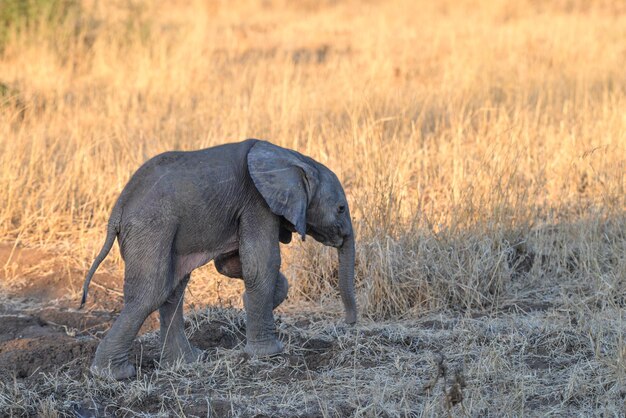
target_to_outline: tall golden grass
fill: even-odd
[[[229,2],[192,0],[83,2],[81,12],[54,26],[42,21],[12,31],[0,57],[0,238],[9,242],[56,249],[84,270],[102,243],[108,213],[129,176],[145,159],[170,149],[197,149],[251,137],[263,138],[308,154],[332,168],[345,185],[358,233],[357,283],[364,314],[376,317],[412,315],[435,309],[492,309],[513,300],[547,299],[557,289],[569,289],[585,304],[607,303],[623,307],[626,270],[626,185],[626,9],[621,1],[478,1],[253,1]],[[293,245],[284,263],[292,280],[291,297],[319,302],[334,294],[334,252],[308,242]]]

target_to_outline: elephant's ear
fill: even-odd
[[[306,232],[306,211],[309,203],[317,188],[319,175],[317,169],[303,156],[297,152],[282,148],[264,141],[259,141],[250,150],[247,158],[249,171],[254,184],[274,214],[282,216],[294,225],[295,229],[304,240]]]

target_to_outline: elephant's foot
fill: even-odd
[[[94,363],[90,368],[91,374],[97,376],[111,378],[118,380],[122,380],[130,378],[136,376],[136,370],[134,366],[129,362],[124,363],[116,366],[115,365],[101,366]]]
[[[201,349],[194,346],[192,346],[191,349],[192,351],[191,360],[188,360],[188,362],[198,361],[202,360],[205,354],[204,350]],[[186,358],[189,359],[189,357]]]
[[[283,351],[284,347],[283,343],[275,338],[266,341],[258,342],[248,341],[243,351],[252,356],[261,357],[266,357],[280,353]]]
[[[168,365],[173,364],[181,360],[185,363],[191,363],[202,359],[204,352],[200,349],[191,345],[185,337],[184,341],[180,340],[175,342],[169,340],[163,349],[161,363]]]

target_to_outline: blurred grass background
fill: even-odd
[[[622,1],[589,0],[519,1],[479,0],[445,1],[199,1],[0,0],[0,238],[10,245],[45,248],[64,260],[77,285],[103,242],[109,210],[131,174],[145,160],[165,150],[202,148],[252,137],[263,138],[314,157],[334,170],[345,185],[358,234],[357,281],[361,311],[372,319],[412,317],[434,311],[489,311],[517,303],[563,303],[578,309],[624,308],[626,277],[625,199],[626,128],[626,7]],[[292,284],[291,301],[327,306],[336,302],[335,252],[309,241],[284,248],[284,267]],[[218,278],[211,268],[196,271],[190,298],[202,304],[240,293],[240,282]],[[103,269],[122,279],[121,262],[116,252]]]

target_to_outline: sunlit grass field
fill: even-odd
[[[381,322],[401,333],[428,317],[455,321],[461,341],[479,328],[495,339],[485,346],[473,340],[446,357],[465,373],[464,402],[452,402],[449,395],[382,400],[377,410],[358,404],[351,413],[374,417],[380,409],[394,416],[499,414],[494,405],[510,414],[599,412],[615,417],[625,413],[626,379],[626,64],[626,4],[618,0],[302,1],[50,1],[32,1],[29,17],[14,18],[0,37],[0,239],[15,248],[36,247],[52,253],[66,267],[58,273],[71,276],[68,296],[77,299],[82,276],[102,244],[110,209],[131,174],[148,158],[170,149],[190,150],[256,137],[308,154],[335,171],[346,189],[357,232],[357,287],[360,315],[369,327]],[[310,240],[283,247],[283,268],[292,284],[285,314],[305,309],[339,312],[335,252]],[[240,294],[240,282],[219,278],[211,266],[194,272],[188,301],[203,307]],[[514,363],[527,346],[540,347],[548,369]],[[118,278],[121,290],[123,266],[116,249],[101,269]],[[6,264],[3,285],[8,288],[25,280]],[[567,338],[574,338],[573,352],[588,354],[566,363],[556,361],[568,353]],[[530,383],[544,378],[550,394]],[[476,325],[481,317],[500,325]],[[497,339],[499,326],[511,340]],[[438,350],[453,349],[448,339]],[[320,416],[334,416],[332,407]],[[0,0],[1,8],[14,2]]]

